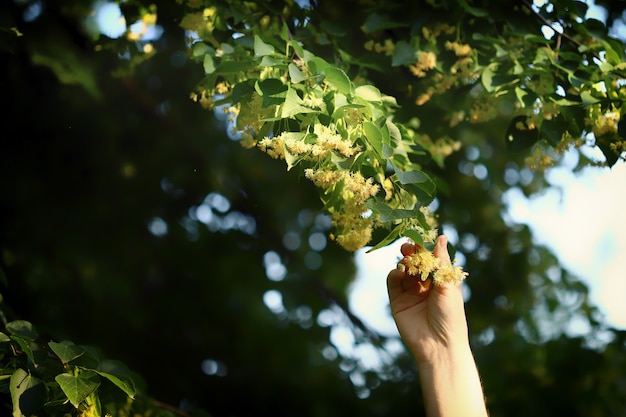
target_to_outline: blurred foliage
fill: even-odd
[[[350,312],[347,294],[356,270],[351,254],[322,236],[328,236],[330,224],[313,184],[285,170],[284,163],[243,148],[228,135],[227,123],[188,98],[205,76],[205,67],[190,59],[188,35],[180,26],[189,9],[174,2],[124,2],[121,9],[128,24],[121,37],[97,33],[90,1],[9,1],[0,6],[0,92],[5,101],[0,152],[0,266],[3,276],[0,400],[3,415],[13,410],[9,375],[30,375],[22,379],[40,391],[38,381],[46,381],[47,395],[62,395],[49,377],[68,372],[72,364],[50,346],[77,346],[93,354],[97,361],[119,360],[142,378],[137,378],[133,413],[241,416],[250,414],[288,416],[364,415],[363,416],[423,414],[416,370],[406,353],[396,354],[397,338],[376,334]],[[407,120],[418,114],[422,128],[443,131],[463,144],[444,164],[432,163],[427,168],[440,189],[436,202],[439,224],[458,235],[457,254],[471,275],[465,286],[471,335],[492,416],[553,416],[556,412],[574,416],[626,415],[626,332],[609,328],[589,301],[586,286],[569,274],[545,248],[534,245],[528,228],[508,222],[502,196],[512,186],[530,195],[546,186],[542,174],[526,168],[527,150],[509,149],[504,138],[511,128],[511,102],[486,123],[439,124],[461,97],[451,90],[421,107],[402,97],[408,92],[406,78],[386,75],[386,60],[367,76],[383,92],[399,98],[397,117]],[[411,9],[389,9],[392,18],[367,20],[368,9],[351,2],[321,2],[309,17],[324,27],[308,46],[317,55],[334,62],[328,51],[359,51],[366,39],[359,27],[375,24],[384,34],[396,36],[407,28],[392,25],[415,17],[416,24],[433,16]],[[357,346],[373,351],[382,364],[373,370],[360,357],[343,352],[330,340],[334,328],[349,328]],[[509,20],[540,35],[541,19],[532,12],[510,14],[510,7],[489,7],[493,27]],[[487,7],[460,0],[449,14],[437,11],[440,20],[474,16],[467,21],[475,25]],[[126,392],[109,379],[100,381],[121,398],[102,411],[127,416]],[[541,17],[555,19],[581,2],[562,1],[541,9]],[[49,403],[37,415],[79,413],[71,404]],[[624,2],[607,2],[607,27],[620,20]],[[152,40],[130,30],[131,23],[139,22],[139,30],[155,26],[160,32]],[[258,2],[279,12],[288,3]],[[15,329],[36,325],[37,338]],[[573,318],[584,325],[578,332],[568,331]],[[100,370],[94,362],[75,371]],[[38,355],[44,355],[49,366],[41,368]]]

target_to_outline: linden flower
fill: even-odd
[[[402,262],[405,272],[410,275],[420,275],[420,279],[424,281],[428,278],[429,274],[436,271],[439,267],[441,261],[430,252],[422,248],[415,253],[404,258]]]
[[[461,267],[448,264],[442,265],[439,259],[430,252],[425,249],[421,248],[414,254],[405,257],[398,266],[399,269],[407,273],[408,275],[419,276],[422,281],[425,281],[432,272],[433,284],[437,286],[459,285],[469,274],[463,271]]]
[[[444,265],[435,271],[433,275],[433,284],[437,286],[446,286],[451,285],[455,286],[461,283],[468,275],[468,273],[463,271],[462,267],[458,266],[448,265]]]

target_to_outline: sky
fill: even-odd
[[[508,209],[505,215],[511,222],[526,224],[532,229],[534,243],[546,246],[557,256],[563,267],[580,278],[590,289],[591,303],[598,307],[612,327],[626,329],[626,255],[626,171],[626,163],[620,162],[612,168],[589,167],[574,175],[571,169],[577,161],[577,155],[573,152],[566,156],[561,166],[549,170],[546,174],[551,187],[526,199],[520,190],[514,188],[504,196]],[[364,249],[356,253],[358,269],[357,278],[350,292],[350,306],[355,314],[380,333],[390,335],[397,334],[393,320],[389,314],[386,287],[386,276],[390,269],[394,268],[399,257],[401,241],[368,254]],[[471,279],[480,279],[469,272]],[[454,244],[452,235],[450,241]]]

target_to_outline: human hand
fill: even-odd
[[[431,279],[421,280],[419,272],[415,275],[411,275],[399,268],[393,270],[388,274],[387,283],[389,298],[393,316],[401,336],[408,348],[417,360],[418,364],[431,363],[438,357],[449,354],[450,350],[459,349],[467,349],[469,345],[467,324],[465,315],[463,298],[460,285],[434,286]],[[437,240],[433,253],[442,265],[452,265],[447,248],[447,240],[446,236],[440,236]],[[404,257],[408,257],[417,251],[419,247],[412,244],[406,243],[401,246],[401,252]]]

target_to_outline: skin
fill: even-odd
[[[400,334],[407,347],[417,362],[426,410],[427,417],[484,417],[488,415],[478,371],[470,348],[463,298],[460,285],[444,287],[433,285],[430,279],[421,282],[418,276],[409,275],[396,268],[388,273],[387,284],[392,313]],[[447,248],[447,237],[440,236],[432,253],[443,263],[451,264]],[[402,256],[409,256],[417,250],[417,246],[407,243],[401,246]]]

